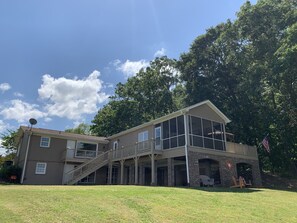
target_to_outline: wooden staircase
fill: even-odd
[[[64,174],[64,184],[71,185],[75,184],[76,183],[80,180],[97,170],[104,166],[108,164],[109,158],[109,151],[107,151],[92,159],[82,164],[70,171]]]

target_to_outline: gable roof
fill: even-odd
[[[109,139],[113,139],[120,136],[121,135],[129,133],[148,126],[158,124],[162,122],[178,116],[186,113],[190,110],[201,106],[204,105],[206,105],[210,107],[218,116],[224,120],[225,124],[226,124],[232,121],[220,111],[211,101],[207,100],[203,101],[194,105],[187,107],[177,111],[161,117],[151,121],[135,127],[129,129],[113,135],[107,138]]]
[[[54,136],[60,138],[70,139],[86,141],[91,141],[106,144],[109,142],[106,137],[102,137],[87,135],[78,134],[74,133],[70,133],[62,131],[54,130],[39,128],[32,128],[24,126],[21,126],[19,130],[20,131],[24,132],[27,131],[31,131],[34,135],[34,133],[39,135],[50,136]]]

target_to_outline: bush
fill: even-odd
[[[2,181],[14,183],[18,183],[20,182],[21,172],[21,168],[17,166],[12,165],[8,166],[3,165],[0,169],[0,178]],[[17,179],[13,179],[12,176],[15,176],[16,178]]]

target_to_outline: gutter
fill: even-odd
[[[187,185],[190,186],[189,172],[189,168],[188,153],[188,134],[189,136],[188,129],[188,121],[186,113],[183,114],[184,118],[184,122],[185,134],[185,151],[186,165],[187,181]]]
[[[22,172],[21,180],[20,183],[23,184],[25,173],[27,162],[29,148],[30,142],[31,137],[32,133],[31,131],[26,131],[30,133],[29,134],[27,142],[26,152],[25,157],[24,164]]]

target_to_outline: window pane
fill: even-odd
[[[202,137],[197,136],[193,136],[193,144],[194,146],[203,147],[203,144]]]
[[[192,118],[192,131],[194,135],[198,135],[202,136],[202,131],[201,122],[201,118],[193,117]]]
[[[80,142],[78,142],[77,147],[78,150],[87,150],[96,151],[96,149],[97,145],[95,144]]]
[[[225,135],[224,126],[225,125],[221,124],[222,134],[223,132],[222,136],[222,140],[225,141]]]
[[[163,140],[163,149],[168,149],[169,147],[169,139],[165,139],[167,140]]]
[[[141,142],[149,140],[148,139],[148,131],[146,131],[138,133],[138,142]]]
[[[177,129],[176,122],[176,118],[174,118],[170,120],[170,137],[173,137],[177,135]]]
[[[205,138],[204,139],[204,147],[207,148],[214,149],[213,146],[213,139]]]
[[[181,136],[179,136],[178,139],[178,146],[184,146],[185,144],[185,136],[183,135]]]
[[[46,172],[46,163],[36,163],[36,167],[35,172],[37,174],[45,174]]]
[[[156,127],[155,130],[155,145],[160,147],[161,145],[161,127]]]
[[[221,124],[217,122],[213,122],[213,126],[214,138],[217,139],[221,140],[222,139],[222,135],[223,133],[221,128]]]
[[[215,149],[218,150],[223,150],[223,142],[218,140],[215,140]]]
[[[162,138],[164,139],[169,138],[169,121],[165,121],[164,123],[163,121],[163,126],[162,130],[163,136]]]
[[[155,136],[156,140],[157,138],[161,138],[161,128],[160,127],[156,127],[155,130]]]
[[[40,144],[41,147],[49,147],[49,141],[50,141],[49,137],[41,137]]]
[[[178,118],[177,116],[178,130],[178,135],[182,135],[185,134],[184,129],[184,117],[183,116],[179,116]]]
[[[189,134],[192,134],[192,116],[188,116],[188,122],[189,130]]]
[[[203,120],[203,131],[204,137],[212,138],[213,132],[212,133],[212,128],[211,121],[205,119],[201,119]]]
[[[144,131],[146,132],[143,132],[143,141],[147,141],[148,139],[148,131]]]
[[[174,137],[170,139],[170,148],[174,148],[177,147],[177,137]]]
[[[142,133],[138,133],[138,142],[142,142],[143,141],[143,137]]]

